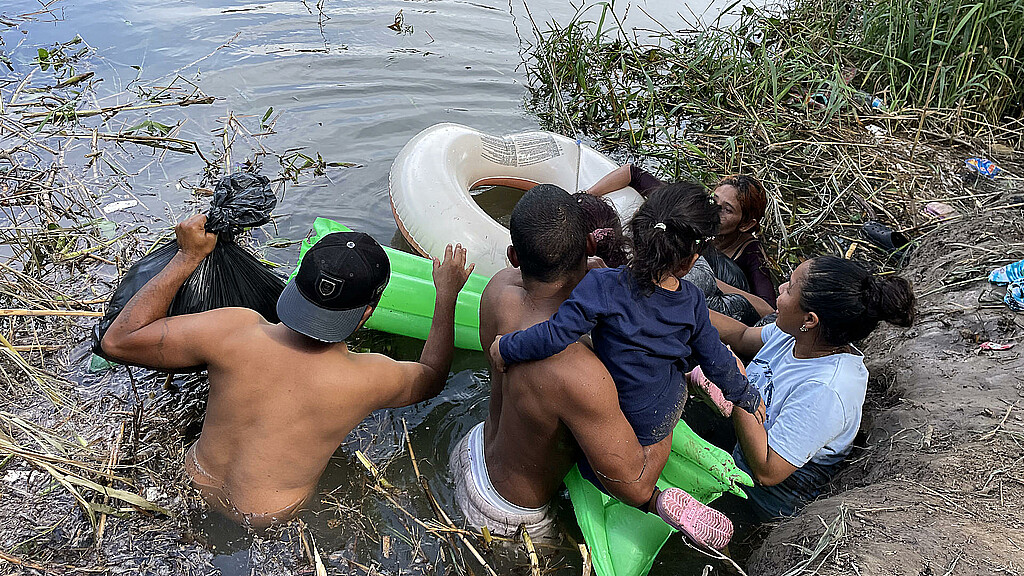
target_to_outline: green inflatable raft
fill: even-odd
[[[649,572],[656,556],[675,530],[654,515],[642,512],[603,493],[581,476],[575,466],[565,478],[578,523],[590,550],[595,571],[598,576],[640,576]],[[385,247],[391,266],[391,279],[366,327],[380,331],[423,339],[427,337],[432,317],[435,294],[432,281],[432,262],[426,258]],[[730,454],[704,441],[682,421],[674,428],[671,453],[658,483],[659,488],[677,487],[683,489],[702,502],[709,503],[727,491],[745,497],[740,485],[753,485],[750,477],[736,466]],[[473,273],[458,298],[456,308],[456,347],[481,351],[479,339],[479,297],[488,281],[487,277]],[[304,240],[300,248],[299,262],[310,247],[325,234],[350,230],[343,225],[325,218],[316,218],[312,235]]]
[[[391,268],[391,278],[374,313],[366,322],[365,327],[376,330],[426,340],[431,325],[435,298],[435,291],[432,278],[432,260],[384,246]],[[481,294],[489,279],[479,274],[472,274],[457,299],[455,318],[455,347],[482,351],[479,339],[479,306]],[[326,218],[319,217],[314,221],[313,233],[301,243],[299,257],[299,263],[309,248],[323,236],[335,232],[352,231],[344,225]],[[297,272],[297,266],[287,281],[292,280]]]
[[[623,503],[600,491],[574,467],[564,480],[569,492],[577,520],[591,553],[593,565],[597,576],[639,576],[649,573],[656,556],[672,534],[676,531],[658,517]],[[740,485],[753,485],[750,477],[737,467],[730,454],[708,443],[693,432],[685,422],[680,421],[673,431],[672,450],[658,483],[659,488],[677,487],[686,491],[701,502],[708,504],[724,493],[731,492],[746,499]]]

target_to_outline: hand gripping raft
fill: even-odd
[[[674,531],[656,515],[648,514],[618,501],[603,493],[582,477],[574,466],[565,479],[578,523],[590,550],[597,576],[641,576],[649,571],[657,554]],[[432,264],[430,260],[390,248],[385,247],[391,266],[391,278],[378,306],[366,324],[368,328],[423,339],[427,336],[432,318],[435,292],[432,282]],[[709,503],[726,491],[745,497],[739,485],[752,485],[751,478],[736,466],[730,454],[711,445],[693,433],[683,421],[673,431],[672,451],[657,485],[663,489],[674,486],[683,489],[702,502]],[[456,307],[456,347],[479,350],[479,297],[489,280],[484,276],[473,274],[459,295]],[[350,230],[343,225],[325,218],[317,218],[314,224],[314,233],[301,244],[299,261],[319,238],[332,232]]]
[[[419,253],[425,256],[441,257],[448,243],[461,243],[477,266],[476,272],[488,277],[507,266],[506,249],[511,244],[509,231],[477,205],[470,191],[476,187],[500,185],[525,190],[542,183],[554,184],[571,193],[578,187],[588,187],[619,166],[613,160],[577,141],[551,132],[536,131],[504,136],[493,136],[462,125],[445,123],[429,127],[411,139],[397,155],[390,172],[390,198],[396,222],[402,234]],[[624,224],[630,219],[644,199],[632,188],[627,187],[604,196],[612,202]]]

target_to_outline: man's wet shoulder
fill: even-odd
[[[570,384],[584,379],[599,378],[608,374],[600,360],[583,344],[578,342],[571,345],[561,352],[548,358],[521,364],[515,367],[521,371],[522,377],[534,380],[545,380],[552,383],[559,382]]]

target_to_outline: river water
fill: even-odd
[[[113,104],[137,75],[141,85],[167,85],[177,73],[218,99],[213,105],[155,109],[114,123],[149,120],[180,127],[180,137],[196,140],[204,150],[214,148],[229,112],[253,127],[273,107],[274,133],[264,141],[275,150],[297,149],[330,162],[355,165],[329,167],[324,176],[288,188],[276,212],[276,238],[293,240],[305,236],[316,216],[330,217],[372,235],[385,245],[398,242],[388,199],[388,172],[396,153],[417,132],[440,121],[462,123],[495,135],[539,128],[538,118],[523,106],[526,93],[522,54],[533,37],[533,21],[543,30],[550,19],[566,24],[582,5],[560,0],[355,0],[241,2],[226,0],[65,0],[52,5],[56,20],[45,14],[2,33],[3,49],[16,66],[29,66],[38,49],[79,35],[96,53],[87,63],[103,81],[98,90],[101,105]],[[395,459],[387,469],[388,480],[411,495],[419,490],[401,441],[402,419],[407,423],[424,473],[445,510],[455,511],[446,474],[447,456],[455,442],[486,415],[488,379],[481,354],[458,353],[450,382],[440,397],[419,406],[373,415],[346,442],[328,468],[319,488],[342,506],[325,505],[306,518],[322,549],[392,570],[416,565],[415,546],[401,540],[409,522],[363,487],[365,474],[353,455],[359,449],[377,463]],[[162,218],[176,218],[192,209],[186,185],[198,184],[204,166],[197,157],[170,154],[155,164],[140,156],[132,192],[142,203],[132,210]],[[727,3],[719,1],[642,0],[615,4],[627,27],[677,29],[701,15],[715,16]],[[210,523],[210,542],[221,542],[214,562],[227,573],[249,573],[246,546]],[[355,507],[395,543],[391,557],[384,556],[379,543],[366,542],[360,523],[332,522],[346,505]],[[401,358],[416,358],[419,342],[373,334],[362,345]],[[673,574],[693,562],[681,544],[670,543],[655,566],[654,573]],[[5,0],[0,12],[9,15],[38,11],[40,4],[29,0]],[[268,259],[290,266],[298,250],[293,244],[267,251]],[[566,552],[566,573],[578,573],[579,557]],[[421,501],[411,506],[423,518],[432,515]],[[439,547],[425,542],[424,551],[434,560]],[[589,19],[598,19],[601,8],[587,5]],[[562,517],[578,537],[570,511]],[[497,201],[495,217],[511,205]],[[113,191],[103,202],[125,198]],[[269,159],[265,173],[277,172]],[[388,28],[401,18],[400,31]]]

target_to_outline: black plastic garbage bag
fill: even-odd
[[[206,224],[206,231],[218,233],[218,241],[210,255],[202,261],[177,292],[168,311],[169,316],[195,313],[223,307],[246,307],[258,312],[269,321],[277,323],[276,302],[286,283],[268,267],[234,241],[234,237],[244,229],[261,225],[269,221],[271,211],[276,205],[276,199],[266,177],[247,173],[239,173],[222,178],[216,188]],[[110,300],[106,314],[93,329],[93,352],[108,359],[99,346],[104,334],[130,299],[171,261],[178,249],[177,241],[173,240],[161,245],[134,264],[125,274]]]
[[[206,231],[219,234],[219,240],[223,239],[226,233],[231,238],[244,229],[255,227],[269,222],[272,209],[276,207],[277,199],[266,176],[245,172],[241,172],[224,177],[217,183],[207,216]]]
[[[750,292],[749,283],[743,271],[736,262],[712,246],[708,246],[702,253],[703,257],[707,260],[717,278],[729,285],[742,290],[746,292]]]
[[[752,304],[747,299],[740,295],[723,293],[716,283],[716,277],[709,262],[702,256],[697,261],[691,270],[684,278],[692,283],[704,292],[708,308],[738,320],[749,326],[757,322],[760,318]]]

